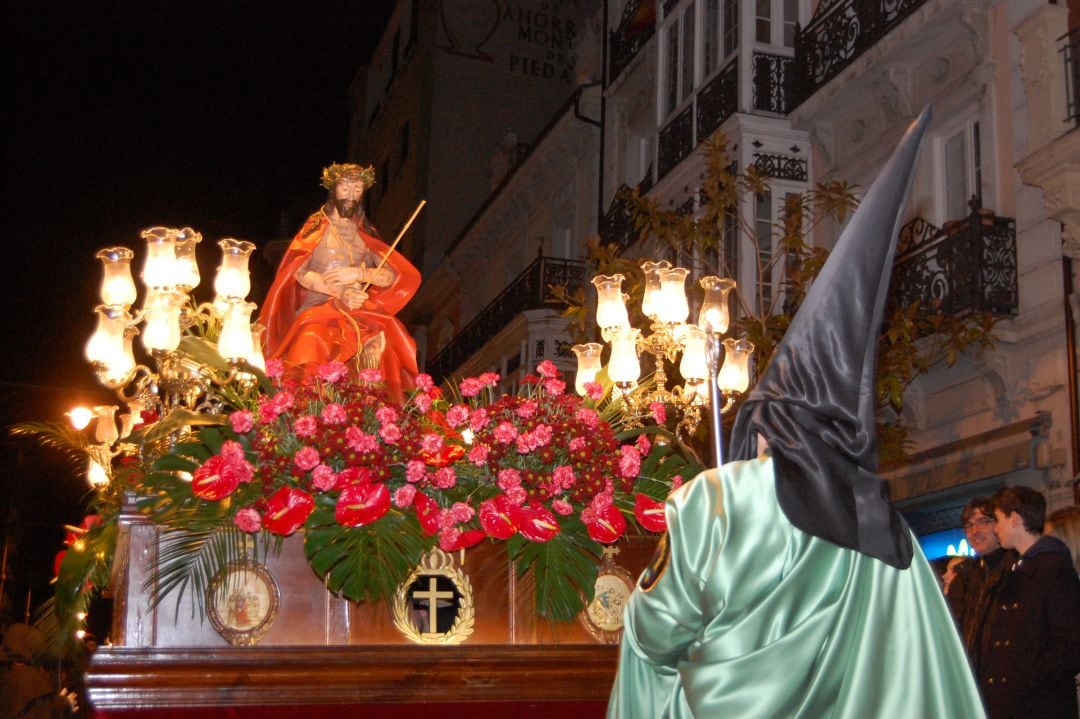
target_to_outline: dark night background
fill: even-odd
[[[5,591],[16,619],[21,619],[30,590],[33,607],[46,598],[53,557],[64,539],[63,524],[81,520],[87,486],[82,470],[24,440],[10,439],[6,428],[15,422],[65,420],[63,413],[77,404],[116,403],[113,394],[98,386],[81,353],[93,327],[100,272],[95,250],[119,244],[136,250],[135,271],[142,265],[143,244],[138,231],[151,225],[190,226],[201,232],[202,299],[208,300],[222,236],[248,239],[260,245],[292,234],[325,195],[317,183],[322,166],[345,159],[350,87],[359,67],[369,60],[394,3],[390,0],[189,3],[9,2],[0,9],[3,44],[3,246],[7,254],[2,264],[4,314],[0,385],[0,524],[12,540]],[[273,270],[253,258],[253,301],[260,302]]]

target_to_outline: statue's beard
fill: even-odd
[[[358,214],[360,203],[358,200],[351,200],[335,197],[332,201],[335,209],[338,215],[343,218],[353,218]]]

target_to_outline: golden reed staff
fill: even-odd
[[[371,276],[373,279],[384,266],[393,252],[420,212],[426,203],[426,200],[421,200],[411,216],[399,232],[397,236],[375,268]],[[372,283],[372,279],[362,284],[361,290],[366,292]]]

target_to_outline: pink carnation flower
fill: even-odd
[[[435,472],[434,479],[434,484],[440,489],[451,489],[456,486],[457,478],[455,473],[452,467],[442,467]]]
[[[555,468],[553,472],[553,480],[561,489],[569,489],[574,485],[576,478],[572,468],[568,466],[562,465]]]
[[[266,373],[269,378],[276,379],[282,377],[285,369],[284,364],[280,359],[267,359],[265,363],[266,365]]]
[[[384,378],[382,371],[377,368],[365,368],[360,371],[359,378],[362,382],[373,384],[381,383]]]
[[[571,451],[576,452],[583,451],[581,450],[585,449],[587,443],[585,437],[575,437],[571,439],[568,446]]]
[[[603,386],[599,383],[594,381],[585,383],[586,396],[590,399],[596,401],[602,399],[604,395],[604,391]]]
[[[561,396],[565,391],[566,386],[564,381],[553,378],[544,379],[543,386],[547,394],[553,396]]]
[[[431,391],[434,386],[433,378],[429,374],[421,373],[416,376],[415,383],[417,388],[426,393]]]
[[[229,417],[231,428],[236,432],[240,434],[244,434],[251,431],[254,425],[254,419],[251,411],[244,410],[233,412]]]
[[[502,444],[508,444],[516,439],[518,432],[516,428],[509,422],[504,421],[497,425],[493,432],[496,441]]]
[[[557,513],[564,516],[570,515],[573,511],[572,505],[567,501],[563,499],[556,499],[552,501],[552,509]]]
[[[463,502],[456,502],[451,506],[450,511],[456,522],[461,523],[467,522],[471,520],[475,513],[475,509],[467,503]]]
[[[558,376],[559,371],[556,365],[551,360],[544,360],[537,365],[537,371],[540,376],[544,378],[553,378]]]
[[[635,441],[635,446],[641,455],[648,455],[651,448],[651,443],[646,435],[642,434],[637,437]]]
[[[476,444],[471,447],[468,453],[467,457],[470,462],[477,466],[482,466],[486,464],[490,451],[489,447],[484,444]]]
[[[336,360],[318,366],[317,371],[317,375],[320,380],[327,382],[334,383],[338,382],[347,376],[347,367],[343,362]]]
[[[590,429],[596,429],[601,421],[599,413],[595,410],[590,408],[580,407],[575,414],[575,419],[583,424]]]
[[[512,505],[521,505],[527,498],[527,492],[523,487],[518,486],[507,489],[504,493]]]
[[[539,405],[536,400],[526,400],[517,405],[514,411],[517,416],[523,419],[529,419],[535,416]]]
[[[433,402],[432,398],[426,394],[419,394],[414,397],[414,404],[421,414],[426,414],[431,409]]]
[[[521,487],[522,479],[520,473],[514,469],[508,468],[500,470],[497,474],[497,485],[505,492],[513,488]]]
[[[459,385],[459,390],[463,397],[474,397],[480,394],[483,388],[482,382],[475,378],[464,378]]]
[[[387,444],[396,444],[402,438],[402,430],[395,424],[387,424],[380,428],[379,435]]]
[[[475,432],[480,431],[487,426],[489,419],[489,412],[483,407],[474,409],[472,412],[469,419],[469,427]]]
[[[312,481],[315,488],[321,491],[329,491],[335,487],[338,479],[332,468],[325,464],[321,463],[312,470]]]
[[[295,396],[290,392],[286,391],[282,391],[274,395],[272,399],[273,403],[283,411],[287,411],[293,407],[295,403]]]
[[[294,454],[294,464],[300,469],[306,471],[314,469],[320,462],[320,457],[318,452],[315,448],[308,446],[304,446]]]
[[[314,436],[317,430],[317,421],[315,417],[311,415],[302,415],[296,419],[293,429],[295,434],[300,437],[310,437]]]
[[[284,410],[270,397],[265,396],[260,398],[258,407],[260,423],[267,424],[272,422],[278,418]]]
[[[641,458],[640,454],[636,448],[625,444],[621,448],[618,460],[618,471],[620,476],[624,478],[636,478],[640,472]]]
[[[406,480],[411,483],[416,483],[422,481],[426,476],[426,465],[421,461],[416,459],[407,461],[406,468]]]
[[[454,527],[457,523],[457,521],[450,509],[442,509],[438,512],[437,519],[437,524],[439,528],[445,530]]]
[[[673,491],[679,488],[683,485],[684,480],[681,475],[675,475],[672,479],[672,484],[671,486]]]
[[[393,499],[394,505],[400,508],[405,508],[411,506],[416,494],[416,489],[412,484],[407,484],[400,487],[394,492]]]
[[[436,454],[440,452],[444,445],[443,439],[440,435],[433,433],[427,433],[422,436],[421,441],[421,449],[425,452],[431,454]]]
[[[665,424],[667,419],[667,413],[666,406],[660,402],[655,402],[650,404],[650,409],[653,420],[656,424]]]
[[[397,421],[399,414],[395,408],[388,406],[383,406],[378,408],[375,412],[376,419],[381,424],[389,424]]]
[[[324,422],[329,425],[339,425],[344,424],[347,420],[347,413],[345,409],[341,404],[335,403],[330,403],[325,406],[321,413],[321,417]]]
[[[482,373],[477,380],[485,387],[495,387],[498,383],[500,379],[500,375],[496,373],[488,372],[486,373]]]
[[[464,405],[454,405],[446,412],[446,419],[449,425],[455,428],[468,421],[470,414],[470,409]]]
[[[226,460],[230,462],[246,461],[245,452],[243,446],[238,442],[231,440],[225,440],[222,445],[219,454]]]
[[[252,508],[248,507],[238,510],[234,518],[235,525],[242,531],[248,533],[253,533],[259,531],[262,526],[262,518],[258,511]]]
[[[375,452],[378,448],[378,441],[374,435],[366,433],[358,427],[353,426],[346,429],[345,434],[346,443],[349,448],[361,453]]]

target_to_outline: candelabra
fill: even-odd
[[[219,241],[223,256],[214,281],[215,299],[211,302],[198,304],[191,294],[201,281],[195,251],[203,236],[190,228],[177,229],[156,227],[142,231],[147,253],[140,277],[145,288],[142,307],[132,310],[138,296],[131,269],[134,253],[126,247],[111,247],[96,253],[104,268],[95,330],[84,351],[100,382],[114,391],[127,408],[117,428],[116,406],[102,406],[70,413],[73,424],[80,430],[95,422],[94,443],[89,449],[88,477],[92,485],[107,483],[113,458],[126,448],[119,444],[141,423],[143,410],[162,418],[178,409],[218,415],[225,403],[221,392],[230,386],[246,393],[256,385],[252,369],[265,369],[261,349],[262,326],[250,322],[256,304],[245,301],[250,289],[249,261],[254,244],[230,238]],[[138,335],[152,363],[136,363],[133,340]]]
[[[736,399],[749,385],[749,362],[754,346],[746,339],[722,338],[729,326],[728,294],[737,286],[734,280],[712,276],[701,277],[699,283],[704,293],[696,324],[687,323],[690,311],[685,285],[689,270],[673,266],[667,261],[642,263],[645,282],[641,311],[649,320],[648,334],[631,326],[622,287],[625,277],[620,274],[595,276],[592,281],[598,293],[596,318],[603,340],[611,345],[608,374],[628,409],[631,423],[639,424],[655,403],[673,406],[681,415],[677,430],[692,434],[700,422],[702,406],[711,408],[714,454],[718,465],[722,459],[720,417],[732,408]],[[586,385],[601,369],[602,343],[587,343],[573,347],[578,359],[576,390],[584,395]],[[644,353],[652,356],[654,368],[653,380],[649,388],[637,389],[641,371],[639,356]],[[684,384],[669,389],[666,363],[674,363],[681,354],[678,368]]]

